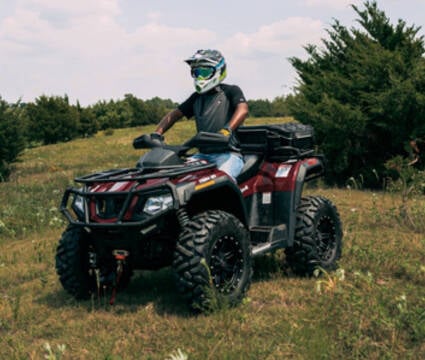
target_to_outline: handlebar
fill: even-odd
[[[160,147],[165,149],[170,150],[176,153],[180,156],[184,155],[187,151],[193,148],[199,148],[197,149],[206,148],[213,148],[222,149],[225,147],[227,147],[229,139],[224,135],[219,133],[205,132],[199,132],[193,137],[187,141],[182,145],[167,145],[162,141],[158,139],[154,139],[148,134],[144,134],[134,139],[133,144],[134,149],[151,149],[156,147]]]
[[[158,139],[154,139],[150,136],[152,135],[144,134],[133,140],[133,147],[136,149],[144,149],[157,147],[161,147],[164,145],[162,141]]]

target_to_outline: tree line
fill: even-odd
[[[93,105],[83,107],[77,102],[76,106],[69,102],[68,96],[39,96],[34,102],[26,103],[19,102],[13,103],[8,103],[0,97],[0,181],[6,180],[11,173],[11,166],[23,149],[36,146],[68,141],[80,137],[89,137],[102,130],[140,126],[157,123],[166,113],[178,105],[171,100],[155,97],[148,100],[142,100],[131,94],[126,94],[123,99],[118,100],[100,101]],[[285,104],[280,97],[273,101],[265,100],[250,100],[251,116],[287,116]]]
[[[25,148],[68,141],[78,137],[88,137],[94,135],[97,131],[107,129],[151,124],[175,105],[172,101],[155,98],[144,101],[128,94],[121,100],[100,101],[92,106],[82,107],[79,103],[71,105],[67,96],[48,96],[42,95],[33,102],[27,103],[17,102],[12,104],[8,103],[0,97],[0,181],[6,180],[11,173],[11,165]]]
[[[298,74],[298,83],[293,93],[285,97],[277,97],[273,100],[248,100],[251,117],[268,117],[293,116],[297,121],[314,126],[319,151],[325,154],[328,161],[327,181],[331,183],[342,184],[350,178],[362,176],[366,184],[381,183],[386,174],[386,163],[397,156],[407,156],[408,150],[407,145],[411,139],[425,137],[425,48],[423,36],[419,36],[420,27],[408,26],[402,19],[393,25],[384,12],[378,9],[376,1],[366,1],[362,8],[352,5],[357,17],[357,27],[348,28],[335,19],[327,31],[328,37],[322,40],[321,46],[306,45],[307,59],[294,57],[289,60]],[[148,100],[142,100],[128,93],[122,100],[101,101],[91,106],[70,105],[67,96],[41,96],[32,103],[9,104],[0,98],[0,179],[6,179],[10,171],[10,166],[24,147],[67,141],[77,137],[91,136],[100,130],[144,125],[156,123],[177,104],[168,99],[155,98]]]

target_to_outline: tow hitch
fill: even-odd
[[[116,276],[113,282],[112,288],[112,292],[111,296],[110,301],[109,300],[110,305],[114,305],[116,297],[117,289],[123,273],[124,271],[124,267],[126,260],[126,259],[129,255],[129,252],[125,250],[121,250],[117,249],[112,251],[112,253],[116,261],[117,266],[116,271]]]

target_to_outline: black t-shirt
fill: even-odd
[[[195,92],[177,108],[188,118],[195,117],[197,131],[212,132],[217,132],[221,129],[228,126],[238,104],[247,102],[240,88],[235,85],[221,84],[205,93],[201,94]],[[239,141],[233,132],[226,149],[234,151],[239,151]],[[203,147],[200,151],[205,153],[220,152],[216,146],[210,149]]]
[[[233,114],[236,108],[239,103],[245,103],[246,100],[242,91],[237,85],[221,84],[217,86],[222,89],[230,103],[230,109],[229,113]],[[185,101],[178,106],[178,108],[184,115],[188,119],[194,116],[194,106],[195,102],[199,97],[206,96],[210,96],[211,92],[217,92],[217,87],[204,94],[200,94],[195,92]]]

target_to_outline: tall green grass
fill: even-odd
[[[118,294],[116,306],[110,307],[106,298],[77,302],[65,293],[58,282],[53,265],[57,241],[66,225],[57,209],[63,192],[75,176],[102,169],[133,166],[142,152],[131,148],[132,139],[141,133],[153,131],[153,127],[116,130],[108,135],[100,133],[93,138],[32,149],[23,154],[10,182],[0,184],[0,359],[171,359],[176,358],[211,359],[419,359],[425,354],[425,236],[420,227],[413,227],[403,220],[398,210],[402,200],[400,195],[347,189],[309,188],[306,192],[326,196],[336,204],[344,224],[344,248],[338,271],[329,273],[323,272],[319,278],[297,278],[285,267],[283,251],[257,261],[255,279],[245,301],[236,308],[219,307],[212,314],[193,316],[174,287],[171,269],[154,272],[137,272],[127,291]],[[192,122],[181,122],[166,134],[169,142],[178,143],[194,132]],[[417,197],[406,204],[413,213],[421,213],[425,207],[424,197]],[[257,123],[282,121],[282,119],[260,119]]]

